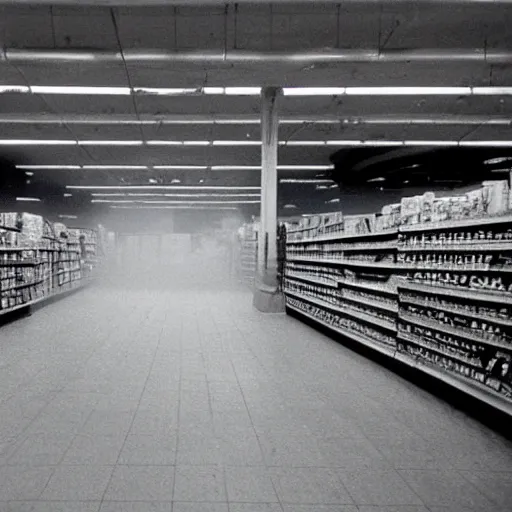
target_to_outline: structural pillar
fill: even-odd
[[[262,143],[260,229],[258,236],[258,259],[253,304],[259,311],[273,313],[285,311],[284,297],[278,286],[277,271],[277,193],[278,179],[277,172],[278,150],[278,111],[277,107],[278,99],[282,92],[281,88],[271,87],[263,87],[261,95],[261,131]]]

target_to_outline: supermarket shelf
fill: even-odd
[[[368,283],[364,282],[357,282],[343,279],[339,279],[338,282],[342,287],[352,288],[366,290],[376,293],[382,293],[395,296],[398,293],[396,288],[392,288],[387,286],[381,286],[377,284]]]
[[[30,266],[34,266],[39,264],[41,262],[33,260],[28,260],[28,259],[24,261],[0,261],[0,267],[11,267]]]
[[[7,252],[19,252],[30,251],[34,251],[36,250],[35,248],[17,247],[4,247],[0,246],[0,252],[4,253]]]
[[[406,354],[379,344],[363,336],[335,327],[300,309],[287,303],[287,308],[305,317],[335,333],[340,334],[372,350],[377,353],[387,356],[400,367],[412,370],[420,375],[425,375],[479,402],[505,415],[509,420],[512,419],[512,403],[511,403],[488,387],[476,381],[452,374],[443,369],[418,360]]]
[[[398,314],[398,303],[390,304],[379,301],[366,298],[360,298],[354,297],[350,295],[343,294],[341,299],[355,302],[364,305],[377,308],[394,314]]]
[[[483,226],[501,224],[512,224],[512,215],[508,214],[509,215],[497,216],[489,216],[477,218],[470,218],[455,220],[450,220],[439,222],[424,223],[408,226],[401,226],[399,230],[401,232],[420,232],[440,230],[446,230],[462,228]]]
[[[427,285],[419,283],[405,282],[399,285],[399,289],[403,289],[413,291],[461,299],[471,300],[494,303],[502,305],[512,305],[512,294],[501,292],[492,292],[484,290],[476,290],[468,288],[437,285]]]
[[[403,320],[415,325],[430,329],[443,333],[451,335],[461,339],[484,345],[496,347],[503,350],[512,351],[512,344],[505,342],[493,341],[480,336],[475,335],[469,332],[449,326],[435,320],[428,319],[424,319],[418,316],[402,313],[399,320]]]
[[[473,244],[459,244],[455,243],[451,244],[429,245],[430,244],[414,246],[406,245],[398,247],[399,252],[469,252],[473,251],[477,252],[508,251],[512,252],[512,240],[506,243],[500,242],[477,243]]]
[[[416,264],[412,265],[407,263],[402,262],[397,264],[395,268],[403,270],[416,271],[426,271],[453,272],[485,272],[512,273],[512,265],[508,266],[499,266],[495,265],[491,266],[487,264],[479,264],[479,266],[465,266],[464,264],[448,266],[449,265],[442,265],[442,266],[432,263],[429,264],[425,262],[417,265]]]
[[[43,282],[44,280],[45,279],[42,279],[35,281],[12,286],[8,288],[3,289],[0,285],[0,293],[13,290],[20,289],[27,287],[34,286]]]
[[[470,318],[475,318],[475,316],[490,323],[497,324],[509,327],[512,327],[512,320],[481,314],[476,315],[475,313],[470,312],[433,301],[429,301],[423,300],[417,297],[405,297],[400,294],[399,302],[406,303],[450,313]]]
[[[396,229],[382,231],[357,234],[334,233],[310,238],[306,238],[299,240],[290,240],[286,242],[287,245],[313,243],[330,241],[349,240],[355,240],[369,238],[375,238],[389,236],[398,234],[398,230]],[[292,231],[288,232],[288,235],[298,232],[305,231],[305,230],[300,230],[298,231]],[[318,229],[316,228],[308,228],[307,230]]]
[[[397,338],[402,340],[407,343],[411,343],[415,345],[436,353],[448,359],[459,362],[478,370],[483,371],[485,370],[481,364],[479,365],[473,362],[469,361],[462,357],[460,357],[453,353],[443,351],[441,348],[431,346],[426,342],[422,341],[418,336],[414,336],[399,332]]]
[[[351,339],[373,350],[390,357],[394,357],[395,349],[387,346],[376,341],[374,341],[361,334],[349,330],[336,327],[290,304],[287,304],[286,307],[291,309],[327,328],[335,332]]]
[[[314,259],[306,257],[298,256],[292,256],[286,259],[289,261],[301,261],[310,263],[323,264],[335,265],[351,267],[364,268],[400,269],[400,267],[396,263],[382,262],[378,262],[352,261],[344,259],[336,259],[322,258]]]
[[[323,280],[320,278],[315,278],[315,277],[303,274],[292,274],[286,273],[284,278],[308,282],[317,284],[334,288],[338,288],[338,283],[334,280]]]
[[[352,309],[349,307],[340,307],[339,305],[335,305],[325,301],[296,292],[284,289],[284,293],[295,297],[299,299],[316,305],[320,307],[334,311],[346,316],[349,316],[356,320],[363,321],[370,324],[375,327],[379,327],[393,332],[397,331],[396,325],[383,319],[370,315],[358,310]]]

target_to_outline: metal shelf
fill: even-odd
[[[294,279],[300,281],[310,282],[316,284],[327,286],[327,287],[338,288],[338,284],[336,280],[327,281],[320,278],[316,278],[312,276],[306,275],[292,275],[287,273],[284,278],[290,279]]]
[[[489,216],[478,218],[470,218],[454,220],[450,220],[439,222],[424,223],[408,226],[400,226],[399,231],[404,233],[443,230],[448,230],[460,228],[483,226],[501,224],[512,224],[512,215],[508,214],[509,215],[497,216]]]
[[[459,244],[455,243],[451,244],[429,245],[414,246],[410,245],[398,246],[398,251],[401,252],[473,252],[471,251],[480,252],[505,251],[512,251],[512,241],[507,242],[509,243],[497,242],[480,243],[470,244]]]

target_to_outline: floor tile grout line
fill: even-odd
[[[180,422],[181,414],[181,402],[182,380],[183,376],[182,365],[183,332],[183,317],[180,317],[179,345],[179,366],[178,401],[177,419],[176,434],[176,442],[174,462],[174,473],[172,494],[173,502],[176,490],[176,484],[178,461],[178,456],[180,445],[180,432],[181,426]],[[172,504],[170,508],[174,509],[174,504]]]

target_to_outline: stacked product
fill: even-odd
[[[285,286],[288,307],[348,337],[401,360],[468,384],[473,388],[483,389],[512,401],[512,213],[509,209],[509,191],[506,182],[484,182],[482,187],[465,195],[437,198],[433,193],[403,199],[397,215],[397,205],[388,205],[378,216],[344,217],[343,228],[327,234],[325,228],[333,224],[332,218],[316,217],[289,229]]]
[[[25,213],[0,213],[0,315],[35,303],[62,292],[71,290],[83,284],[81,262],[79,249],[68,247],[67,230],[63,224],[52,225],[39,216]]]
[[[239,229],[238,234],[238,256],[237,260],[239,266],[238,270],[239,278],[245,283],[251,287],[254,285],[254,281],[257,268],[258,236],[257,227],[253,224],[246,224]]]

